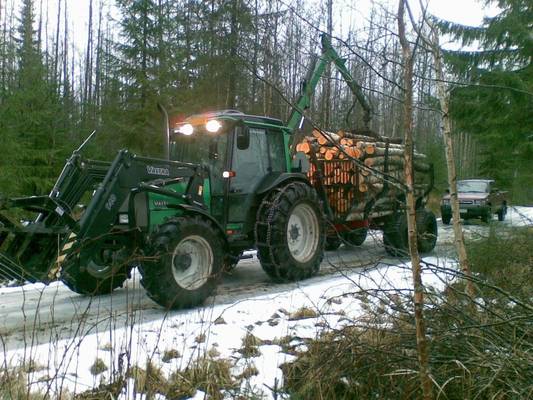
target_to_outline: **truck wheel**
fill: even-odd
[[[499,210],[497,214],[498,218],[498,221],[504,221],[507,212],[507,208],[506,204],[502,204],[502,206],[500,210]]]
[[[255,233],[256,244],[258,252],[258,257],[265,272],[274,280],[280,282],[294,281],[304,279],[314,275],[318,272],[324,254],[325,236],[324,216],[315,189],[302,182],[293,182],[275,190],[263,200],[258,210]]]
[[[329,235],[326,237],[325,246],[325,250],[329,251],[333,251],[338,249],[342,243],[342,241],[339,237],[337,233],[333,235]]]
[[[214,291],[223,265],[224,255],[222,241],[219,234],[209,221],[197,216],[184,216],[169,219],[152,233],[149,239],[150,246],[149,253],[154,261],[144,262],[140,269],[142,277],[141,283],[145,288],[149,297],[160,305],[168,309],[175,309],[199,305]]]
[[[448,225],[449,225],[451,220],[451,216],[449,215],[443,214],[442,216],[442,220],[443,224]]]
[[[383,233],[383,240],[386,252],[392,256],[397,257],[407,256],[409,253],[407,219],[405,213],[399,214],[385,226]],[[430,211],[421,209],[416,212],[417,234],[417,242],[419,253],[423,254],[431,251],[435,248],[438,233],[437,228],[437,222],[434,214]]]
[[[342,235],[343,238],[349,245],[354,246],[359,246],[363,244],[366,239],[368,231],[368,229],[366,228],[357,228],[347,232],[343,232]]]
[[[101,243],[96,243],[87,248],[82,248],[79,252],[73,253],[66,258],[62,265],[60,279],[69,289],[79,294],[86,295],[96,295],[109,294],[115,289],[123,286],[124,282],[129,278],[132,267],[127,264],[127,259],[131,254],[121,242],[112,239]]]

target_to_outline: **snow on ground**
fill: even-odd
[[[411,271],[408,264],[400,265],[381,264],[371,269],[332,276],[317,282],[303,282],[295,289],[277,294],[253,297],[239,302],[168,313],[165,318],[147,323],[115,327],[103,332],[22,349],[7,351],[6,358],[9,364],[16,365],[29,360],[37,367],[31,378],[36,387],[44,391],[49,383],[52,393],[62,387],[74,392],[90,389],[102,381],[108,380],[118,367],[121,353],[129,353],[131,365],[145,366],[149,357],[155,365],[160,365],[167,376],[214,348],[221,357],[235,360],[234,375],[240,374],[247,366],[254,365],[259,373],[243,383],[256,394],[262,393],[265,398],[274,398],[270,388],[280,387],[282,380],[280,365],[294,358],[283,352],[281,343],[285,337],[304,338],[314,338],[325,329],[340,328],[357,320],[365,312],[355,294],[365,291],[390,289],[409,290],[411,279]],[[243,339],[249,332],[264,343],[259,346],[259,355],[248,358],[242,356]],[[443,273],[426,270],[423,277],[425,284],[439,289],[453,277]],[[89,370],[97,358],[101,358],[109,369],[95,378]],[[304,307],[316,311],[317,317],[299,319],[293,314]],[[431,257],[424,260],[428,263],[454,269],[454,264],[446,260]],[[161,360],[168,350],[176,350],[180,356],[167,364]],[[131,393],[124,393],[123,399],[134,398]],[[297,339],[290,344],[299,344]]]
[[[218,357],[234,360],[233,375],[237,376],[248,366],[254,365],[259,373],[246,380],[241,388],[267,399],[275,398],[271,388],[279,388],[283,382],[280,365],[294,358],[283,349],[284,338],[290,338],[290,344],[298,345],[304,338],[314,338],[325,330],[341,328],[363,318],[365,311],[358,294],[368,291],[391,289],[407,291],[411,286],[411,271],[407,262],[396,265],[379,264],[367,269],[359,269],[304,281],[291,290],[265,295],[258,295],[233,302],[168,313],[161,317],[142,323],[137,314],[154,310],[138,310],[132,302],[126,323],[117,324],[112,310],[106,310],[101,317],[109,319],[108,328],[67,339],[58,339],[45,344],[33,345],[29,341],[25,347],[4,352],[4,358],[9,365],[20,365],[31,361],[33,366],[29,379],[35,389],[48,390],[53,394],[65,389],[78,393],[108,381],[126,361],[131,365],[145,366],[148,359],[155,365],[160,366],[167,377],[176,370],[183,369],[208,351],[216,350]],[[455,261],[434,256],[423,259],[429,265],[436,265],[437,269],[424,268],[423,283],[438,290],[455,277],[449,272],[456,268]],[[512,207],[507,216],[506,225],[533,225],[533,208]],[[262,341],[258,353],[248,357],[242,355],[243,339],[249,333]],[[90,368],[98,357],[105,363],[107,370],[96,376],[91,373]],[[315,310],[318,316],[295,318],[295,312],[304,308]],[[139,395],[134,395],[131,382],[120,399],[144,399]],[[44,289],[39,284],[23,290],[55,290],[61,283],[56,283]],[[178,356],[167,363],[163,360],[170,350],[177,351]],[[450,227],[443,227],[439,240],[449,239]],[[0,295],[21,289],[14,288],[1,288]],[[198,390],[192,399],[204,399],[204,393]]]

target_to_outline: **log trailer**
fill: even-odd
[[[82,155],[84,147],[94,133],[69,158],[49,195],[18,198],[0,198],[0,211],[18,208],[35,214],[31,221],[19,222],[0,212],[0,276],[47,283],[58,279],[75,292],[86,295],[109,293],[122,286],[134,265],[139,268],[142,283],[150,298],[165,308],[183,308],[200,304],[213,292],[222,271],[235,265],[244,250],[256,249],[262,268],[274,280],[280,282],[304,279],[316,274],[322,261],[325,247],[335,248],[343,241],[356,245],[363,241],[369,226],[383,231],[385,248],[391,255],[406,255],[407,229],[405,213],[405,184],[389,172],[389,154],[394,148],[392,139],[373,137],[375,143],[384,143],[384,164],[381,169],[368,165],[331,134],[316,129],[313,133],[343,156],[333,160],[321,159],[312,152],[297,151],[303,143],[312,144],[311,131],[304,113],[327,64],[334,63],[365,110],[365,125],[369,124],[370,108],[361,91],[327,38],[322,36],[323,51],[302,85],[302,92],[286,125],[277,119],[228,110],[191,116],[178,124],[170,125],[166,115],[167,157],[163,159],[142,157],[122,149],[111,163],[88,159]],[[434,214],[424,210],[425,199],[432,185],[432,178],[418,195],[419,248],[424,252],[431,251],[435,245],[437,233]],[[367,176],[379,183],[376,190],[361,190],[359,176]]]

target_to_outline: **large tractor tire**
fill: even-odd
[[[202,303],[215,290],[219,276],[223,266],[224,255],[222,238],[210,221],[198,216],[184,216],[169,219],[157,228],[149,238],[150,248],[149,252],[153,261],[144,262],[140,269],[142,277],[141,283],[145,288],[149,297],[160,305],[168,309],[176,309],[196,306]]]
[[[87,295],[98,295],[109,294],[114,290],[123,286],[124,282],[129,278],[132,267],[128,262],[131,255],[131,251],[123,238],[112,236],[109,239],[91,244],[69,255],[64,261],[61,267],[60,279],[67,287],[78,294]]]
[[[314,189],[303,182],[293,182],[276,189],[265,198],[259,207],[256,224],[255,235],[258,257],[265,272],[274,280],[278,282],[296,281],[310,277],[317,273],[324,255],[325,235],[324,217],[318,197]]]
[[[392,256],[397,257],[403,257],[409,254],[408,234],[407,219],[405,213],[400,213],[385,226],[383,233],[383,242],[387,253]],[[417,234],[417,239],[418,251],[422,254],[431,252],[435,247],[438,233],[437,228],[437,222],[434,214],[430,211],[421,209],[416,212]]]

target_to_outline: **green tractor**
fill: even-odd
[[[278,119],[247,115],[232,109],[192,116],[170,127],[167,115],[167,159],[140,157],[122,149],[111,163],[87,159],[81,155],[83,148],[90,138],[71,155],[49,196],[17,198],[0,200],[0,209],[20,208],[37,214],[33,220],[22,224],[0,214],[0,275],[47,283],[58,278],[75,292],[87,295],[109,293],[124,284],[134,266],[138,266],[142,277],[142,284],[151,298],[165,308],[183,308],[200,304],[212,293],[223,270],[233,268],[244,250],[256,249],[262,268],[274,281],[285,282],[304,279],[316,274],[322,261],[327,237],[335,220],[317,174],[310,180],[307,159],[294,151],[294,144],[304,125],[304,111],[309,105],[311,96],[327,64],[333,61],[357,97],[362,97],[360,88],[351,78],[344,63],[323,36],[323,53],[304,82],[302,94],[286,126]],[[400,247],[399,232],[389,236],[389,245]],[[370,222],[364,219],[355,225],[366,230]],[[369,105],[359,99],[366,111]]]

